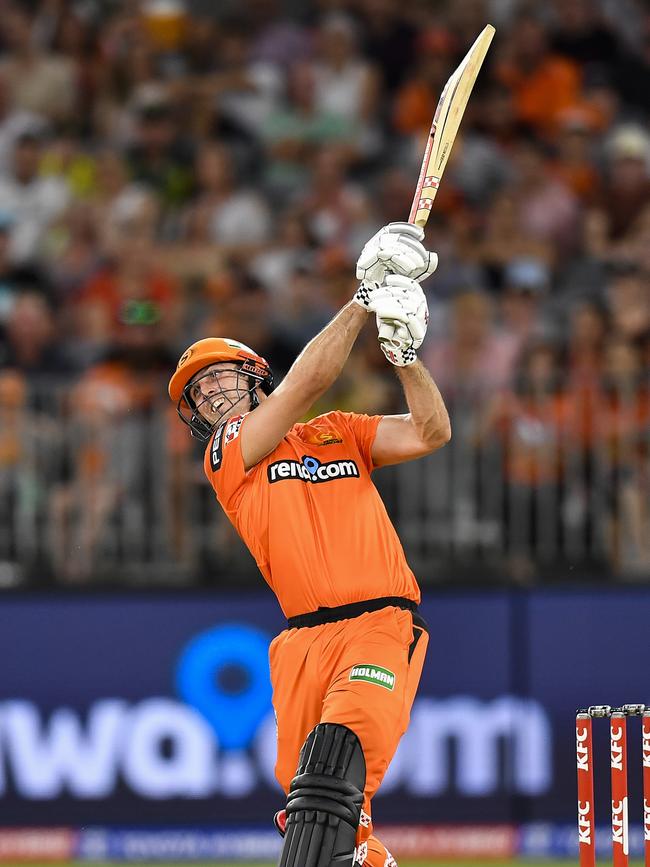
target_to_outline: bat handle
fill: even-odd
[[[403,343],[396,337],[396,328],[395,324],[387,320],[383,320],[378,331],[378,338],[380,342],[386,343],[398,349]]]

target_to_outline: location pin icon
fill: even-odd
[[[269,637],[262,631],[248,625],[238,624],[226,624],[201,633],[192,639],[183,650],[177,664],[175,682],[177,692],[184,701],[195,708],[206,720],[214,731],[223,754],[220,761],[221,787],[225,794],[240,797],[252,789],[255,784],[254,774],[245,749],[251,742],[261,721],[271,710],[271,688],[268,658]]]
[[[320,461],[313,457],[309,456],[303,456],[303,465],[305,466],[313,480],[315,480],[315,474],[320,465]]]

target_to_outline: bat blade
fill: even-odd
[[[447,162],[471,93],[495,32],[493,25],[486,25],[444,87],[435,112],[424,155],[408,221],[424,228],[428,218]]]

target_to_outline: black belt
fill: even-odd
[[[417,612],[417,604],[412,600],[401,597],[381,597],[334,607],[321,607],[315,611],[288,618],[288,628],[294,628],[311,627],[357,617],[364,613],[378,610],[388,607],[396,607],[414,612]]]

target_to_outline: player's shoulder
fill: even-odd
[[[343,438],[344,433],[349,430],[347,420],[348,413],[336,410],[320,414],[305,422],[296,424],[293,429],[296,434],[302,439],[309,439],[311,436],[315,437],[314,441],[319,443],[325,440],[336,441],[340,442]]]

